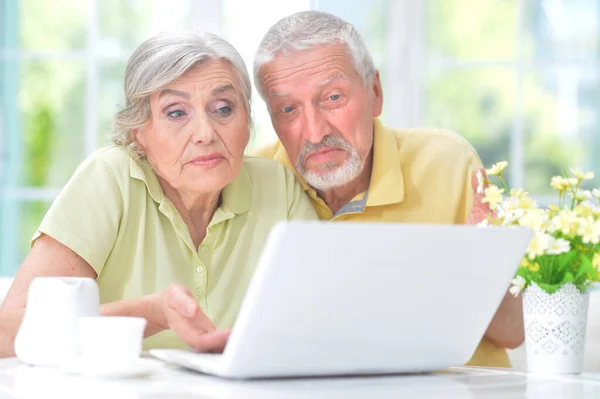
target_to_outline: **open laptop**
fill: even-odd
[[[530,229],[467,226],[461,225],[429,225],[303,221],[281,222],[271,231],[225,350],[223,354],[204,354],[185,350],[157,349],[149,352],[157,358],[205,373],[228,378],[251,378],[427,372],[465,364],[475,351],[507,290],[532,236]]]

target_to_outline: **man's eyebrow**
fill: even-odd
[[[322,87],[326,86],[332,82],[338,79],[346,80],[342,74],[338,73],[337,73],[332,76],[328,78],[319,84],[318,87],[322,88]]]
[[[341,73],[337,73],[318,84],[318,87],[321,88],[325,86],[338,79],[345,80],[346,80],[344,77]],[[291,95],[287,92],[282,92],[270,91],[269,94],[270,96],[279,97],[285,97]]]
[[[282,92],[270,91],[269,94],[270,96],[279,97],[285,97],[291,95],[287,92]]]
[[[170,94],[182,97],[188,100],[191,98],[190,94],[184,91],[177,90],[171,89],[166,89],[162,91],[159,96],[159,99],[166,95]]]

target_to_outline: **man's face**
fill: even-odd
[[[286,150],[290,160],[300,175],[314,188],[324,191],[347,184],[359,176],[371,151],[373,136],[373,118],[381,115],[382,103],[382,93],[378,72],[373,76],[369,84],[365,85],[355,68],[345,45],[333,44],[276,56],[273,60],[262,67],[259,74],[274,128]]]

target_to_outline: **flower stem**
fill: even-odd
[[[504,188],[506,193],[508,194],[510,191],[510,190],[505,180],[502,175],[503,174],[499,174],[498,177]]]

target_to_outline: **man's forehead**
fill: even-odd
[[[304,64],[312,62],[320,62],[330,59],[335,59],[337,62],[342,63],[352,62],[350,54],[347,48],[344,44],[336,43],[321,45],[317,45],[307,49],[288,49],[274,55],[271,61],[265,64],[275,66],[276,69],[289,68],[299,64]]]

